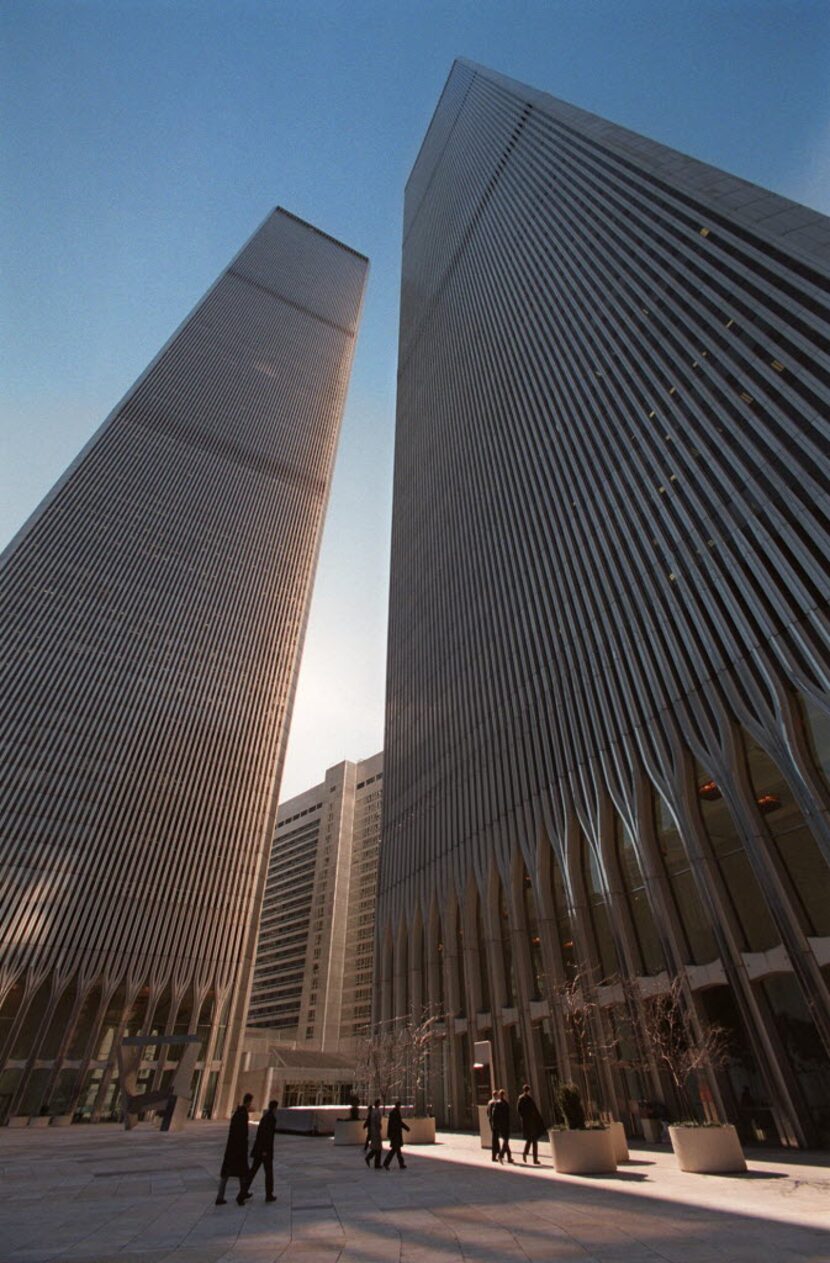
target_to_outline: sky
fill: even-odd
[[[455,56],[469,58],[830,214],[830,0],[385,0],[303,0],[5,0],[0,9],[0,159],[4,199],[0,214],[0,547],[5,546],[98,425],[273,206],[279,204],[371,257],[371,270],[314,594],[282,787],[283,800],[320,781],[328,766],[382,749],[401,226],[403,187]]]

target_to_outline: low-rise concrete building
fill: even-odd
[[[353,1091],[354,1073],[353,1058],[335,1053],[328,1053],[276,1042],[269,1030],[247,1028],[237,1094],[240,1098],[245,1092],[252,1092],[256,1109],[264,1109],[270,1100],[275,1099],[285,1108],[344,1105]]]

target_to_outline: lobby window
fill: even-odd
[[[517,1001],[517,992],[514,959],[509,916],[503,888],[499,882],[498,903],[498,916],[504,975],[505,1003],[507,1007],[514,1007]]]
[[[580,831],[580,848],[581,870],[587,902],[590,926],[593,933],[594,946],[599,967],[601,978],[612,978],[618,971],[618,959],[610,922],[608,906],[598,861],[592,847]]]
[[[555,853],[552,853],[550,862],[551,888],[556,920],[557,938],[565,980],[572,981],[578,971],[573,931],[561,868]]]
[[[742,949],[756,952],[769,950],[780,942],[780,936],[771,916],[748,858],[741,835],[736,826],[722,794],[721,788],[704,768],[695,762],[696,797],[703,826],[712,847],[713,854],[721,875],[724,888],[743,939]]]
[[[466,969],[464,953],[464,938],[461,911],[460,905],[456,902],[455,911],[456,963],[458,987],[458,1003],[457,1014],[462,1017],[466,1015]]]
[[[444,944],[440,937],[440,929],[439,931],[439,939],[436,946],[436,959],[435,964],[437,988],[437,998],[439,1009],[442,1014],[446,1011],[444,960]]]
[[[476,890],[475,899],[476,942],[479,974],[480,998],[480,1011],[485,1012],[490,1011],[491,1003],[486,944],[480,897]]]
[[[748,768],[757,804],[779,860],[789,880],[794,904],[805,934],[820,936],[830,935],[830,869],[802,815],[787,781],[774,761],[748,734],[744,734]]]
[[[80,1059],[83,1055],[88,1043],[94,1022],[101,1000],[102,990],[100,985],[96,985],[88,994],[79,1013],[71,1037],[63,1055],[69,1060]]]
[[[783,974],[765,979],[758,985],[774,1015],[775,1022],[790,1065],[799,1083],[819,1141],[823,1145],[830,1144],[830,1065],[814,1019],[794,976]]]
[[[654,820],[657,843],[663,866],[665,870],[692,963],[703,964],[714,960],[718,955],[718,948],[697,887],[683,840],[668,807],[661,797],[654,793]]]
[[[830,790],[830,713],[822,707],[808,694],[799,694],[797,699],[800,713],[815,767],[822,777],[826,787]]]
[[[2,1004],[0,1004],[0,1048],[4,1047],[10,1034],[17,1016],[18,1010],[24,995],[24,988],[23,983],[19,980],[11,985]]]
[[[544,969],[541,948],[541,941],[535,897],[530,876],[525,869],[522,880],[525,921],[525,926],[528,940],[531,970],[532,993],[531,999],[539,1001],[542,997],[542,992]]]

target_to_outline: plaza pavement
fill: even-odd
[[[702,1176],[679,1173],[670,1150],[651,1146],[632,1150],[631,1160],[612,1177],[559,1176],[553,1172],[547,1145],[541,1146],[544,1167],[498,1167],[472,1136],[441,1134],[437,1146],[405,1149],[408,1170],[368,1171],[357,1148],[335,1147],[330,1139],[276,1136],[277,1204],[265,1204],[261,1175],[257,1177],[256,1196],[244,1209],[237,1206],[233,1181],[226,1206],[213,1205],[226,1131],[225,1123],[193,1123],[176,1136],[140,1129],[128,1134],[114,1125],[0,1131],[0,1263],[336,1263],[809,1263],[830,1261],[830,1166],[825,1155],[761,1151],[751,1154],[747,1176]]]

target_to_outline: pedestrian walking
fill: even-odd
[[[525,1145],[523,1155],[523,1162],[527,1162],[528,1155],[532,1148],[533,1161],[534,1165],[541,1165],[538,1156],[538,1141],[545,1133],[545,1125],[541,1114],[531,1095],[530,1084],[524,1084],[517,1102],[517,1111],[520,1118]]]
[[[246,1190],[249,1179],[248,1148],[249,1113],[252,1107],[253,1094],[247,1093],[231,1118],[228,1136],[220,1174],[220,1180],[215,1205],[226,1205],[225,1194],[228,1179],[234,1177],[239,1178],[240,1190],[236,1200],[241,1205],[252,1195]]]
[[[499,1160],[500,1140],[495,1127],[493,1112],[499,1100],[498,1091],[494,1088],[486,1110],[487,1116],[491,1131],[491,1159],[494,1163]]]
[[[260,1167],[264,1168],[265,1188],[265,1202],[276,1202],[274,1191],[274,1179],[273,1164],[277,1101],[271,1100],[258,1125],[251,1153],[252,1162],[247,1187],[249,1189]]]
[[[367,1117],[364,1123],[364,1128],[367,1133],[367,1151],[365,1155],[366,1164],[370,1167],[373,1156],[375,1169],[379,1169],[381,1165],[382,1147],[382,1129],[381,1102],[379,1098],[367,1109]]]
[[[492,1115],[492,1125],[495,1138],[499,1140],[498,1161],[503,1162],[505,1157],[510,1165],[514,1163],[509,1145],[510,1131],[510,1109],[505,1090],[501,1088],[498,1093],[498,1099],[493,1106]]]
[[[388,1117],[387,1135],[390,1148],[383,1163],[384,1169],[389,1170],[393,1156],[397,1156],[398,1163],[400,1169],[407,1169],[402,1155],[403,1137],[403,1132],[411,1130],[403,1120],[401,1112],[401,1100],[396,1100],[393,1108]]]

